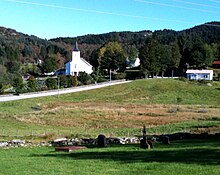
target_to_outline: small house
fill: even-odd
[[[217,61],[213,61],[212,66],[214,68],[218,68],[219,70],[220,66],[220,60],[215,60]]]
[[[213,70],[188,70],[186,71],[187,77],[187,79],[192,80],[212,80],[213,78]]]

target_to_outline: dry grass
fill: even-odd
[[[123,104],[123,105],[108,103],[95,103],[87,102],[81,103],[69,102],[63,103],[56,103],[52,105],[45,105],[41,106],[41,111],[36,111],[14,116],[15,119],[22,122],[34,124],[56,126],[69,127],[98,128],[139,128],[144,125],[149,126],[155,126],[167,124],[171,124],[181,122],[186,122],[194,120],[207,120],[211,118],[218,118],[218,114],[220,113],[220,108],[211,108],[208,106],[204,106],[170,105],[152,105],[144,104],[140,105],[130,104]]]
[[[219,83],[215,84],[211,87],[203,85],[198,85],[192,82],[184,82],[173,80],[143,80],[116,86],[83,92],[61,95],[58,100],[57,97],[48,97],[9,102],[0,104],[1,112],[0,118],[1,122],[0,126],[5,129],[0,134],[5,135],[10,130],[17,132],[17,130],[29,130],[50,129],[55,132],[58,130],[73,130],[73,134],[82,134],[85,130],[94,135],[98,133],[106,132],[123,135],[127,132],[134,134],[140,133],[143,125],[151,129],[152,133],[156,132],[167,133],[182,131],[203,131],[205,127],[208,131],[215,131],[219,130],[220,121],[219,94]],[[180,98],[181,102],[176,101]]]

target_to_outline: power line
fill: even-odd
[[[204,12],[211,13],[220,14],[220,12],[207,10],[200,9],[188,7],[177,5],[168,4],[155,2],[148,1],[142,0],[134,0],[134,1],[142,3],[151,4],[156,5],[169,7],[178,8],[189,10]]]
[[[220,3],[220,1],[216,0],[210,0],[211,2]]]
[[[174,2],[178,2],[187,4],[199,6],[206,7],[215,8],[220,9],[220,7],[217,7],[212,5],[197,3],[187,1],[177,0],[173,0]]]
[[[165,21],[181,23],[187,23],[192,24],[192,22],[180,20],[171,19],[159,18],[148,17],[144,16],[134,15],[120,13],[116,13],[104,11],[90,10],[92,9],[75,8],[71,7],[61,6],[49,4],[45,4],[32,2],[16,0],[7,0],[5,1],[11,2],[23,4],[27,4],[31,5],[47,7],[54,8],[64,9],[78,11],[86,12],[90,13],[94,13],[110,15],[126,17],[137,18],[153,20]]]
[[[151,20],[164,21],[180,23],[194,24],[194,23],[187,21],[172,19],[158,18],[142,16],[119,13],[115,13],[106,11],[101,11],[89,9],[78,8],[62,6],[55,5],[51,4],[47,4],[31,2],[18,0],[4,0],[6,1],[15,3],[26,4],[37,6],[41,6],[45,7],[54,8],[64,9],[76,11],[80,11],[89,13],[93,13],[110,15],[126,17],[135,18],[146,19]],[[195,9],[193,8],[191,8],[179,6],[169,4],[165,4],[154,2],[147,1],[141,0],[133,0],[139,2],[152,4],[157,5],[173,7],[185,8],[189,10]],[[204,24],[205,25],[211,26],[220,27],[220,25]],[[207,11],[205,10],[199,10],[201,11]],[[216,12],[216,13],[220,13],[220,12]],[[181,1],[183,0],[178,0]],[[200,9],[197,9],[198,10]]]

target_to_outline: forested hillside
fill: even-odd
[[[213,60],[220,60],[220,22],[211,22],[181,31],[167,30],[149,31],[149,30],[137,32],[113,32],[97,35],[88,35],[69,38],[57,38],[49,40],[41,39],[35,36],[31,36],[23,34],[11,29],[0,27],[0,83],[9,84],[13,77],[29,72],[33,75],[39,75],[45,72],[50,72],[63,67],[65,62],[71,59],[71,50],[76,40],[78,42],[82,57],[91,63],[96,68],[109,68],[100,64],[101,57],[105,58],[105,55],[100,55],[103,51],[115,49],[120,52],[118,59],[119,58],[127,58],[132,60],[138,56],[141,58],[141,64],[147,63],[143,58],[143,50],[149,49],[151,44],[155,46],[151,54],[154,52],[160,52],[154,59],[156,59],[157,63],[142,66],[143,69],[152,69],[148,66],[155,66],[160,68],[153,71],[158,71],[162,72],[169,68],[183,67],[187,64],[191,66],[209,66]],[[175,57],[180,60],[171,60],[168,65],[167,60],[170,57]],[[118,69],[123,70],[122,67],[126,65],[119,60],[121,65]],[[167,65],[163,67],[158,66],[158,63],[164,64],[165,61]],[[41,60],[43,63],[40,67],[37,63]],[[103,64],[107,62],[102,60]],[[117,44],[112,43],[108,44],[110,42],[114,42]],[[115,69],[117,68],[114,64]]]

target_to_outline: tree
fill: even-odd
[[[3,94],[4,92],[4,88],[2,83],[0,83],[0,94]]]
[[[33,92],[37,91],[37,83],[36,79],[32,77],[32,78],[29,79],[27,84],[28,88],[28,91]]]
[[[73,85],[75,88],[78,84],[78,81],[76,73],[73,77]]]
[[[67,87],[67,76],[65,75],[58,75],[59,82],[59,86],[62,87]]]
[[[42,58],[46,58],[47,52],[47,50],[45,46],[43,44],[40,48],[40,54]]]
[[[191,50],[190,54],[190,58],[191,64],[189,65],[192,65],[198,68],[205,66],[207,67],[207,66],[211,65],[214,59],[214,55],[213,48],[209,45],[207,44],[202,42],[201,38],[196,38],[193,44],[192,50]]]
[[[192,49],[193,42],[191,37],[189,36],[184,32],[183,34],[179,36],[177,40],[181,56],[179,68],[180,66],[183,69],[187,68],[187,66],[185,66],[191,64],[190,57],[190,53]]]
[[[46,72],[47,73],[52,72],[56,70],[57,59],[56,55],[47,55],[44,61],[43,62],[42,67],[45,73]]]
[[[24,48],[21,53],[22,53],[23,57],[26,57],[31,56],[33,51],[32,52],[32,47],[25,45]]]
[[[3,76],[6,72],[7,71],[6,67],[0,64],[0,76]]]
[[[130,65],[135,63],[136,59],[138,56],[138,50],[135,46],[131,46],[131,48],[129,50],[128,57],[129,63]]]
[[[172,76],[173,78],[174,71],[173,69],[176,68],[178,68],[179,64],[180,64],[181,56],[178,44],[179,43],[175,42],[171,44],[171,56],[169,60],[168,61],[168,66],[171,70],[172,69]]]
[[[169,63],[169,67],[172,68],[177,68],[179,66],[181,58],[180,50],[177,42],[173,42],[175,43],[171,44],[171,53],[172,53],[171,57],[172,57]]]
[[[14,60],[12,61],[19,60],[19,51],[16,49],[12,48],[12,47],[7,45],[5,48],[5,52],[8,60]]]
[[[99,67],[99,58],[98,60],[99,56],[100,49],[96,49],[98,50],[94,50],[91,54],[90,59],[90,63],[95,69],[95,71],[98,71]]]
[[[23,90],[23,88],[24,86],[22,77],[15,77],[17,78],[13,79],[13,86],[16,94],[20,94]]]
[[[20,70],[20,66],[21,66],[20,62],[16,61],[8,60],[10,61],[6,62],[5,66],[10,73],[16,73]]]
[[[211,45],[206,44],[205,43],[203,47],[204,51],[204,55],[205,53],[204,58],[205,56],[204,65],[207,66],[211,66],[214,60],[215,60],[214,51],[214,50]]]
[[[66,78],[67,87],[72,87],[73,85],[73,76],[69,75],[67,75]]]
[[[205,45],[200,37],[195,37],[193,41],[192,50],[191,48],[190,55],[190,62],[189,60],[190,65],[195,66],[193,67],[199,68],[203,66],[207,66],[208,65],[210,53],[208,52],[211,52],[209,47],[205,46]]]
[[[101,70],[107,69],[109,74],[110,70],[115,70],[121,72],[125,70],[126,66],[126,58],[125,58],[121,44],[120,44],[117,42],[110,42],[106,44],[100,49],[99,56],[99,66]]]
[[[158,66],[160,71],[162,72],[162,77],[164,76],[164,72],[168,69],[170,65],[170,61],[172,60],[172,54],[171,47],[168,45],[159,45],[158,48],[159,46],[158,53],[158,63],[157,67]]]
[[[142,71],[152,75],[153,77],[154,73],[158,73],[160,70],[159,63],[160,65],[160,58],[159,58],[161,54],[160,55],[161,49],[160,44],[156,39],[152,37],[153,38],[149,38],[145,41],[145,45],[141,48],[139,52],[139,57]]]

